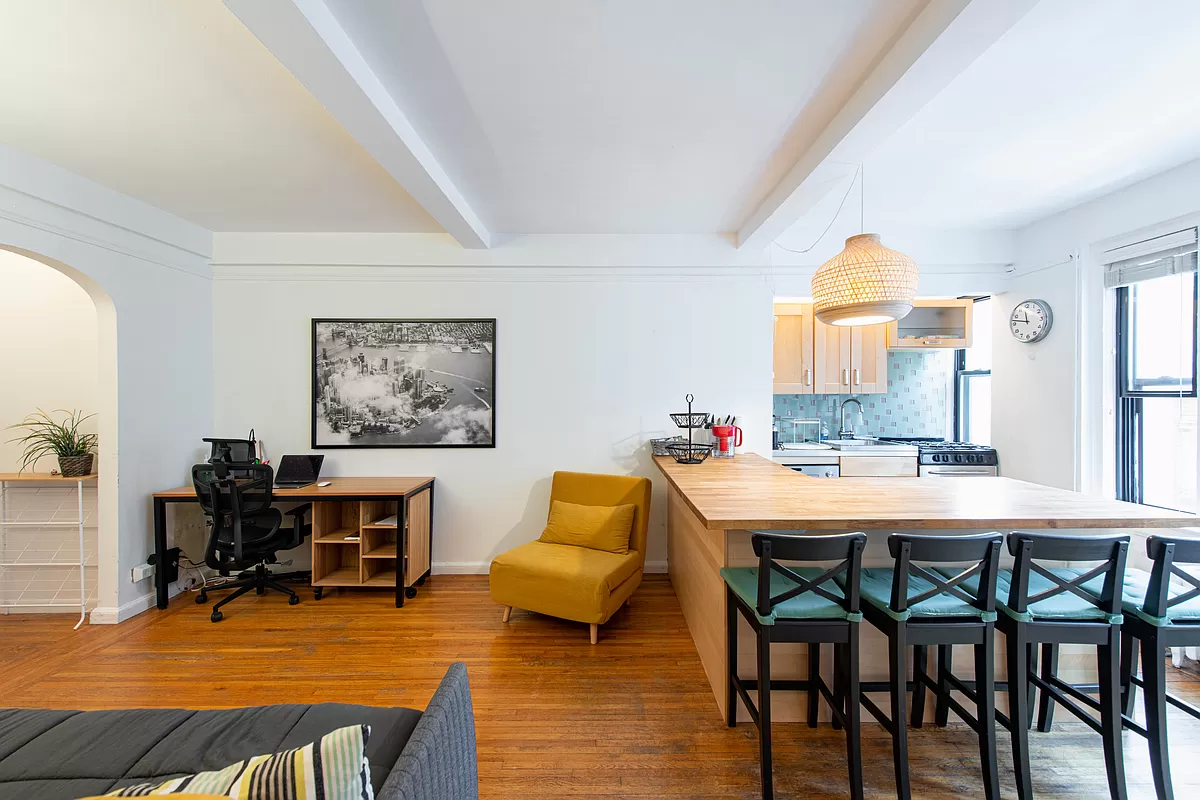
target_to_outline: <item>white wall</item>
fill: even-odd
[[[1101,274],[1104,250],[1200,222],[1200,161],[1195,161],[1035,223],[1017,233],[1017,271],[1007,294],[998,298],[995,339],[996,361],[993,371],[993,439],[1000,452],[1003,474],[1095,493],[1105,492],[1103,433],[1114,424],[1102,401],[1109,388],[1105,376],[1111,353],[1105,346],[1105,328],[1113,324],[1105,310]],[[1019,345],[1007,332],[1007,313],[1017,300],[1041,296],[1053,305],[1056,326],[1047,339],[1037,345]]]
[[[198,441],[211,430],[212,380],[212,314],[208,232],[158,210],[11,149],[0,146],[0,248],[23,252],[55,267],[85,288],[95,304],[98,324],[100,470],[99,597],[93,621],[115,622],[150,606],[153,600],[151,582],[131,583],[130,570],[152,551],[151,492],[184,483],[188,467],[203,450]]]
[[[38,407],[49,411],[62,408],[94,413],[98,410],[98,333],[96,309],[87,292],[64,274],[24,256],[0,250],[0,341],[8,343],[0,351],[0,375],[4,376],[5,391],[0,392],[0,429],[18,423]],[[15,471],[21,466],[22,446],[9,442],[18,432],[0,430],[0,455],[0,472]],[[36,466],[43,471],[57,468],[53,458],[47,458]],[[94,419],[85,424],[85,430],[94,431],[97,423]]]
[[[551,474],[559,469],[645,475],[654,481],[657,493],[647,561],[661,569],[665,558],[663,479],[648,458],[646,439],[675,433],[667,414],[684,410],[684,394],[694,393],[697,411],[737,414],[744,422],[747,449],[769,451],[771,414],[771,289],[762,272],[744,268],[582,267],[426,268],[385,266],[411,259],[403,241],[388,237],[340,237],[343,246],[325,248],[321,239],[293,250],[297,237],[215,237],[214,300],[215,357],[222,382],[233,388],[216,394],[214,433],[240,435],[253,426],[272,456],[310,451],[311,317],[497,317],[496,448],[484,450],[328,450],[325,463],[329,475],[430,474],[437,478],[434,560],[436,570],[485,571],[494,554],[538,537],[545,523]],[[244,320],[269,333],[261,348],[247,345]]]

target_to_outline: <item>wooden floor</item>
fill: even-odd
[[[345,591],[290,607],[279,595],[243,598],[227,606],[225,620],[214,625],[189,596],[177,598],[166,612],[149,611],[117,627],[91,626],[75,633],[67,616],[28,615],[0,617],[0,705],[61,708],[212,707],[327,701],[424,707],[450,661],[467,663],[477,717],[481,788],[483,798],[641,797],[758,797],[757,737],[751,724],[727,730],[721,720],[667,577],[651,575],[591,647],[586,626],[515,611],[508,626],[488,596],[486,576],[436,576],[403,610],[394,609],[390,592]],[[844,739],[827,726],[813,731],[800,724],[775,725],[776,794],[778,798],[846,797]],[[1032,734],[1038,798],[1107,798],[1099,738],[1079,723],[1061,722],[1051,734]],[[913,795],[919,798],[982,797],[975,740],[967,728],[912,731]],[[1176,797],[1200,795],[1200,724],[1171,710]],[[863,723],[868,797],[894,797],[889,738],[877,724]],[[1144,743],[1133,734],[1125,736],[1130,797],[1153,798]],[[1200,676],[1174,672],[1176,693],[1200,700]],[[1010,769],[1001,774],[1005,798],[1015,796]],[[1001,765],[1007,764],[1008,738],[1001,732]]]

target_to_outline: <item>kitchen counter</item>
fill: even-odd
[[[864,530],[870,535],[863,563],[870,565],[890,565],[885,538],[893,531],[918,530],[952,533],[980,530],[1056,529],[1065,534],[1111,529],[1145,536],[1146,530],[1200,526],[1200,518],[1189,514],[1097,498],[1002,477],[878,478],[846,478],[831,480],[808,477],[755,454],[741,454],[732,459],[710,459],[699,465],[680,465],[667,456],[653,459],[668,482],[667,506],[668,572],[716,699],[715,710],[724,715],[727,657],[725,651],[726,592],[719,571],[722,567],[755,566],[749,530],[824,531]],[[877,680],[886,676],[886,642],[873,628],[863,625],[862,680]],[[778,679],[805,678],[807,660],[803,645],[777,644],[771,646]],[[777,721],[799,721],[805,718],[804,696],[781,691],[772,711]],[[739,622],[739,675],[754,675],[754,638],[744,620]],[[1086,681],[1095,664],[1063,650],[1061,675]],[[1136,540],[1130,551],[1131,565],[1145,545]],[[969,680],[969,666],[960,675]]]

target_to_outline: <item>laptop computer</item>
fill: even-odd
[[[275,488],[299,488],[312,484],[318,480],[323,461],[325,455],[283,455],[275,476]]]

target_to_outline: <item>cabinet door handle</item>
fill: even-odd
[[[842,383],[845,385],[849,385],[849,369],[842,369]]]
[[[853,371],[853,383],[856,385],[861,385],[860,370],[856,368]]]
[[[804,385],[808,386],[812,386],[812,373],[811,369],[804,369]]]

